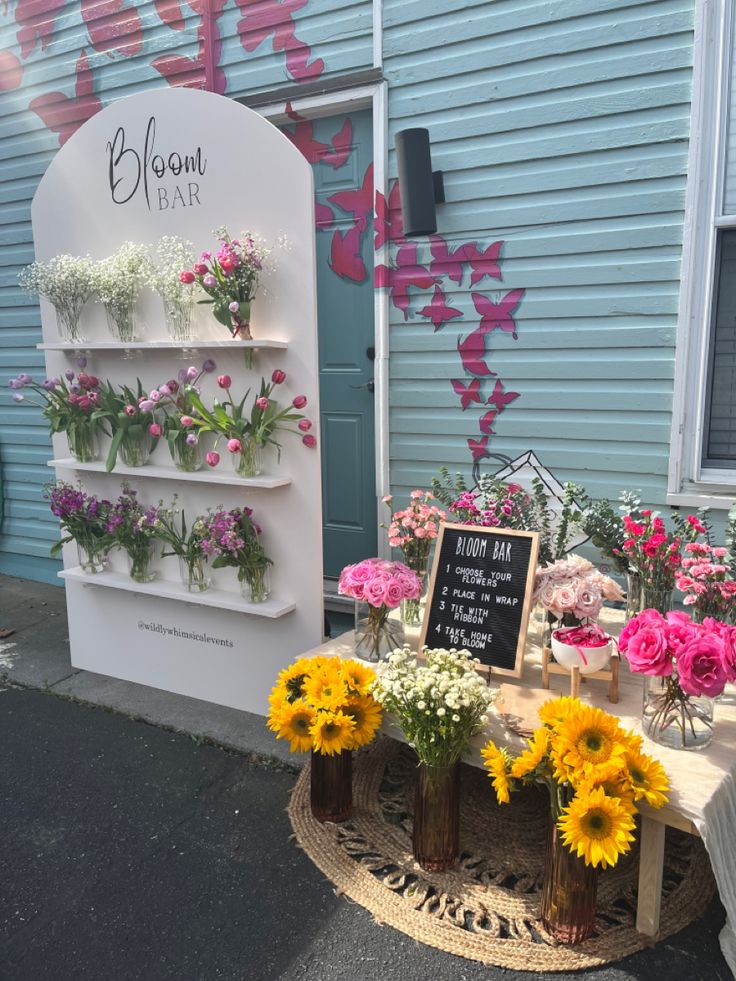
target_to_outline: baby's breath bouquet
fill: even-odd
[[[82,341],[79,330],[79,316],[84,305],[95,291],[94,262],[89,256],[77,257],[65,254],[55,256],[46,262],[34,262],[19,273],[18,282],[22,289],[30,294],[43,296],[55,306],[60,336],[72,341]]]
[[[109,328],[114,337],[122,341],[134,341],[136,334],[136,325],[134,311],[137,298],[144,281],[148,264],[148,254],[145,246],[125,241],[114,254],[94,264],[95,291],[106,312]]]
[[[181,281],[180,271],[194,261],[194,247],[192,243],[175,236],[162,236],[153,249],[153,259],[146,272],[147,285],[160,296],[163,303],[167,330],[174,341],[186,342],[191,339],[191,316],[193,300],[193,289],[191,281]]]
[[[410,746],[415,750],[420,763],[416,789],[413,835],[414,857],[424,869],[442,872],[453,864],[459,850],[459,760],[468,749],[471,738],[481,730],[493,695],[483,678],[475,671],[479,663],[466,651],[438,649],[424,651],[425,660],[420,660],[406,647],[391,654],[386,662],[377,667],[378,677],[373,689],[374,697],[398,722]]]

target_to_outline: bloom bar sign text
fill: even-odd
[[[447,524],[442,526],[437,542],[429,592],[419,646],[466,649],[496,673],[520,677],[537,562],[538,533]]]

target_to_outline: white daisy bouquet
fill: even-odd
[[[451,767],[468,750],[471,738],[480,731],[486,720],[486,714],[494,695],[476,669],[480,662],[464,650],[425,649],[422,661],[413,655],[408,647],[393,652],[386,661],[377,667],[377,680],[373,688],[373,695],[382,706],[396,717],[409,744],[416,752],[421,763],[439,767]]]
[[[66,254],[56,255],[46,262],[34,262],[19,273],[18,282],[22,289],[30,294],[42,296],[54,305],[61,335],[72,341],[82,340],[79,333],[79,316],[84,305],[92,295],[95,289],[94,263],[90,256],[78,257]]]

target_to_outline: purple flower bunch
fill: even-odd
[[[201,519],[201,547],[204,554],[213,559],[212,568],[234,567],[238,568],[241,581],[248,571],[264,567],[271,564],[271,560],[267,557],[261,541],[262,529],[253,519],[253,512],[250,507],[227,510],[221,509],[209,513]]]
[[[107,517],[107,529],[115,544],[129,552],[149,543],[151,539],[156,538],[162,515],[169,514],[160,501],[158,505],[143,507],[137,497],[137,492],[125,484],[117,501],[111,505]]]
[[[98,551],[103,548],[109,548],[112,543],[109,528],[109,518],[112,506],[111,502],[86,493],[83,488],[61,481],[44,489],[44,493],[52,513],[60,520],[63,536],[51,549],[52,558],[58,556],[64,544],[73,540],[87,550]]]
[[[529,507],[529,496],[519,484],[500,484],[497,489],[497,496],[493,497],[474,491],[466,491],[461,493],[458,498],[449,505],[449,509],[459,523],[483,527],[518,528],[523,527],[526,513]]]

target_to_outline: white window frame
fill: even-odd
[[[717,229],[736,228],[736,217],[725,218],[722,213],[725,150],[728,121],[728,101],[731,61],[730,42],[734,12],[731,0],[696,0],[691,128],[684,227],[667,502],[674,505],[730,508],[736,496],[736,469],[717,469],[702,466],[703,444],[706,426],[708,360],[712,329]]]

